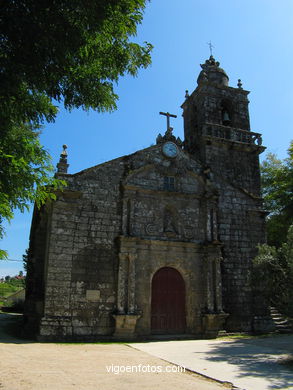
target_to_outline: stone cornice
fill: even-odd
[[[187,250],[206,251],[212,250],[213,251],[217,248],[221,247],[223,245],[219,242],[211,242],[199,243],[180,241],[157,240],[151,239],[146,239],[138,237],[133,237],[120,235],[118,239],[120,243],[120,247],[121,253],[126,252],[126,253],[131,252],[137,253],[136,252],[137,249],[143,249],[152,247],[155,248],[161,248],[161,250],[170,249],[179,250],[181,249],[183,253]]]
[[[189,199],[191,198],[200,199],[204,197],[204,193],[187,193],[172,191],[167,191],[155,189],[149,189],[132,185],[123,185],[122,187],[124,191],[125,194],[127,191],[130,196],[133,192],[133,195],[137,195],[138,191],[140,193],[158,196],[159,193],[161,197],[162,196],[169,197],[175,198],[173,197],[181,198],[185,198]]]

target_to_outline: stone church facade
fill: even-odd
[[[107,338],[145,338],[155,334],[183,334],[196,337],[215,337],[219,330],[236,331],[265,331],[269,324],[268,310],[255,295],[250,282],[251,268],[257,245],[265,240],[265,216],[260,195],[259,155],[263,150],[261,135],[250,130],[247,91],[243,89],[239,79],[237,88],[229,87],[227,74],[211,56],[203,65],[197,81],[198,85],[190,96],[187,91],[182,107],[184,120],[184,142],[174,136],[169,125],[164,135],[159,134],[153,146],[73,174],[68,174],[66,149],[61,155],[56,176],[67,181],[67,188],[57,196],[57,200],[35,210],[31,228],[25,316],[26,326],[42,340],[91,340]]]

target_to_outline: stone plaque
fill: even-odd
[[[86,290],[86,299],[93,302],[99,302],[100,298],[100,290]]]

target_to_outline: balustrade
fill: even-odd
[[[262,145],[262,139],[261,134],[245,130],[219,125],[213,124],[207,124],[203,126],[203,131],[202,136],[208,136],[228,140],[234,142],[238,142],[242,143],[258,145],[258,146]]]

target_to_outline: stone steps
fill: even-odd
[[[289,319],[285,317],[274,307],[270,307],[270,313],[273,321],[275,325],[275,328],[277,333],[293,333],[293,325],[292,320]]]

